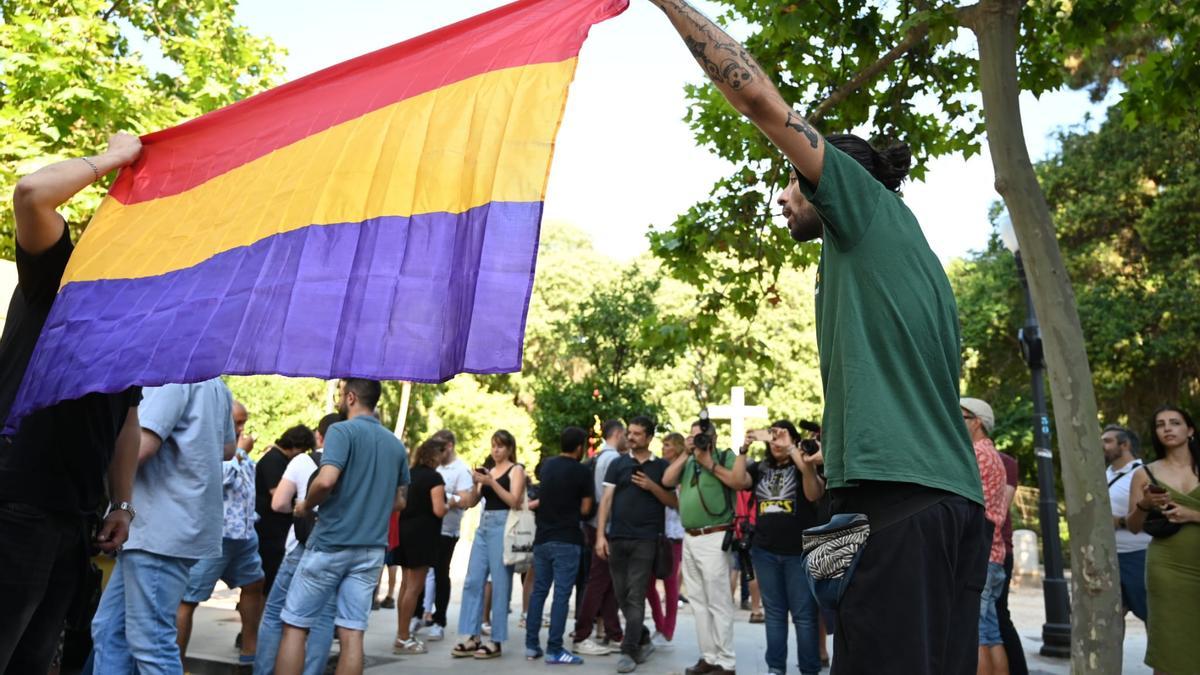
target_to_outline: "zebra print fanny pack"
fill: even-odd
[[[803,550],[805,558],[805,576],[809,586],[821,607],[827,610],[836,609],[849,583],[871,531],[868,516],[860,513],[844,513],[833,516],[828,524],[803,530]]]

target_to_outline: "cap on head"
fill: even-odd
[[[986,402],[980,399],[974,398],[963,398],[959,400],[961,407],[980,419],[986,432],[990,435],[994,427],[995,417],[991,406]]]

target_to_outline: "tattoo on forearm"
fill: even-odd
[[[714,24],[682,0],[654,0],[660,7],[679,16],[692,25],[695,34],[685,34],[683,38],[689,50],[711,79],[718,84],[724,84],[736,91],[750,84],[756,76],[761,75],[761,69],[745,49]]]
[[[793,111],[789,111],[785,126],[795,131],[803,134],[809,141],[813,150],[818,147],[819,136],[813,127],[801,116]]]

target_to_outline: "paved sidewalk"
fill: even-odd
[[[450,629],[446,641],[428,643],[430,654],[400,657],[392,654],[391,645],[395,635],[396,615],[394,609],[373,612],[365,643],[368,673],[415,673],[454,672],[468,674],[505,675],[543,671],[552,668],[540,662],[528,662],[523,657],[524,631],[517,628],[519,613],[512,614],[510,620],[510,638],[502,658],[486,661],[450,658],[449,651],[457,637]],[[237,593],[220,587],[213,598],[198,609],[189,654],[192,673],[236,673],[234,638],[239,629],[239,621],[233,608]],[[1069,673],[1069,663],[1065,660],[1044,658],[1039,655],[1041,626],[1044,619],[1040,589],[1014,589],[1010,601],[1015,623],[1024,640],[1030,671],[1036,675]],[[680,611],[674,646],[659,651],[636,672],[649,674],[679,674],[697,660],[694,624],[686,605]],[[740,673],[765,673],[764,655],[765,645],[763,625],[748,624],[748,612],[740,612],[735,631],[735,646]],[[1142,623],[1130,616],[1127,621],[1123,673],[1130,675],[1148,675],[1152,671],[1141,663],[1147,642]],[[584,667],[563,669],[573,674],[615,673],[616,655],[587,658]],[[452,603],[449,616],[451,629],[456,625],[458,606]],[[520,595],[515,588],[513,608],[520,607]],[[461,585],[455,584],[455,602]]]

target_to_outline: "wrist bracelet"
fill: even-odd
[[[94,176],[94,180],[99,180],[100,174],[97,167],[91,160],[86,157],[78,157],[83,161],[90,167],[93,172]]]

